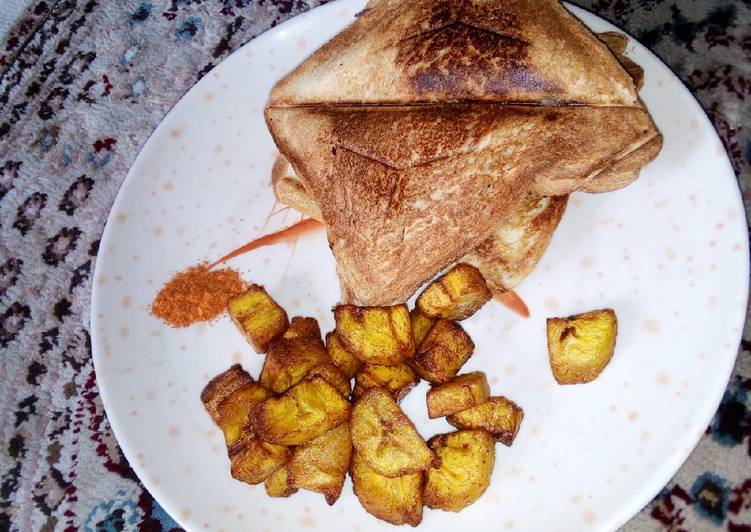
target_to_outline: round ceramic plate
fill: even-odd
[[[693,449],[716,409],[731,372],[745,314],[748,280],[748,245],[741,200],[735,178],[721,142],[697,102],[664,64],[632,39],[627,54],[644,68],[646,82],[641,94],[666,140],[659,158],[643,170],[640,180],[622,191],[599,195],[574,194],[561,224],[539,266],[517,289],[532,313],[524,320],[493,301],[463,324],[476,343],[476,352],[462,370],[487,372],[493,394],[503,394],[522,406],[526,416],[513,447],[497,446],[495,469],[489,489],[475,504],[458,514],[426,510],[421,527],[432,530],[485,529],[572,530],[612,530],[627,521],[662,488]],[[160,504],[186,529],[353,530],[390,528],[362,510],[347,479],[341,499],[331,508],[319,494],[302,491],[287,499],[269,499],[262,486],[251,486],[232,480],[222,436],[203,409],[198,395],[210,378],[239,362],[256,377],[263,363],[226,316],[211,324],[176,330],[164,325],[147,310],[158,290],[176,271],[215,258],[249,240],[299,220],[297,213],[273,211],[274,199],[269,183],[275,150],[261,113],[273,83],[353,20],[364,0],[342,0],[310,11],[263,34],[232,55],[192,88],[154,132],[127,176],[107,222],[98,257],[92,303],[92,336],[97,376],[103,402],[117,439],[136,473]],[[339,295],[333,260],[323,233],[315,233],[290,244],[263,248],[230,262],[247,280],[262,284],[291,315],[314,315],[324,331],[334,328],[330,309]],[[615,308],[620,322],[615,358],[596,381],[585,385],[557,386],[546,359],[545,319],[603,307]],[[402,405],[425,438],[452,429],[444,420],[427,420],[424,382],[407,396]],[[617,29],[580,9],[569,8],[595,32]]]

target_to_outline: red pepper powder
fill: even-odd
[[[198,322],[214,320],[225,311],[229,299],[246,290],[247,286],[238,273],[232,269],[210,270],[208,265],[200,264],[174,275],[159,292],[152,305],[151,310],[154,315],[172,327],[185,327]]]

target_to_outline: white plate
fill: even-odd
[[[669,69],[638,43],[631,41],[628,54],[645,69],[646,84],[641,94],[666,140],[663,151],[636,183],[622,191],[600,195],[574,194],[562,223],[540,265],[518,290],[532,311],[532,318],[521,319],[493,302],[464,324],[478,348],[463,370],[485,370],[493,393],[509,396],[525,409],[525,420],[512,448],[499,445],[491,486],[477,503],[458,514],[427,510],[421,527],[432,530],[507,528],[533,530],[611,530],[624,523],[659,491],[690,453],[716,409],[731,372],[745,314],[748,283],[748,241],[737,183],[721,143],[699,105]],[[92,337],[99,388],[113,431],[136,473],[160,504],[185,528],[285,530],[303,526],[323,531],[390,528],[361,509],[347,480],[341,499],[331,509],[318,494],[301,492],[288,499],[268,499],[262,486],[252,487],[232,480],[221,435],[204,411],[198,396],[207,380],[237,361],[257,376],[262,362],[225,316],[215,323],[179,330],[166,327],[147,311],[159,287],[176,272],[299,219],[290,213],[275,214],[263,229],[274,200],[268,181],[275,151],[261,114],[270,87],[283,74],[354,19],[364,0],[343,0],[310,11],[263,34],[232,55],[192,88],[157,128],[132,167],[115,202],[102,239],[92,299]],[[247,279],[263,284],[290,313],[316,316],[325,331],[334,327],[329,309],[339,297],[333,262],[322,233],[290,245],[265,248],[231,262]],[[594,383],[577,386],[557,386],[549,370],[545,341],[545,317],[613,306],[619,317],[618,343],[613,361]],[[402,404],[425,438],[451,429],[443,420],[427,421],[424,382]],[[617,29],[580,9],[570,9],[596,32]]]

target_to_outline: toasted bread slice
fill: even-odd
[[[524,103],[556,102],[592,105],[634,105],[637,92],[626,72],[615,62],[606,47],[556,0],[496,1],[476,2],[449,0],[381,0],[368,3],[368,8],[354,23],[332,39],[273,88],[269,103],[274,106],[357,103],[378,104],[464,100]]]
[[[348,287],[355,302],[362,305],[388,305],[406,300],[422,283],[488,238],[499,224],[508,219],[531,186],[538,193],[564,194],[583,187],[643,145],[650,131],[657,135],[647,113],[637,108],[513,106],[468,104],[443,106],[371,108],[358,107],[266,109],[267,122],[279,146],[315,204],[319,206],[342,283]],[[480,215],[467,217],[467,206]],[[380,260],[362,260],[376,255]]]
[[[511,216],[504,222],[498,225],[490,236],[457,262],[467,262],[478,268],[492,292],[498,293],[513,289],[533,270],[545,251],[565,211],[569,196],[540,197],[530,194],[516,206]],[[305,192],[293,195],[287,194],[275,187],[276,198],[281,202],[311,216],[310,205],[315,205]],[[278,162],[275,167],[279,166],[285,169],[284,179],[296,182],[298,187],[304,190],[289,163]],[[342,303],[352,302],[351,291],[342,289]],[[416,336],[416,344],[420,343]],[[279,159],[285,159],[280,154]]]

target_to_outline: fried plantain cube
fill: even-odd
[[[609,363],[613,355],[617,333],[617,318],[613,309],[602,309],[564,318],[548,318],[547,323],[547,332],[549,360],[554,377],[559,384],[577,384],[590,382],[596,378]]]
[[[320,328],[316,319],[311,317],[302,317],[296,316],[292,318],[289,326],[282,336],[283,338],[292,339],[301,337],[306,338],[314,338],[321,339],[321,333]]]
[[[391,306],[369,307],[360,307],[353,305],[340,305],[334,308],[334,313],[337,333],[345,349],[363,362],[385,365],[396,365],[414,354],[414,345],[410,317],[405,304]]]
[[[305,378],[311,378],[317,375],[323,378],[337,389],[343,397],[348,398],[352,391],[350,379],[338,368],[331,362],[326,362],[312,367],[307,373]]]
[[[352,444],[349,424],[345,422],[300,446],[296,447],[294,452],[286,467],[289,472],[288,482],[291,486],[317,492],[323,494],[328,504],[333,505],[339,497],[341,493],[346,473],[349,467],[352,449]]]
[[[361,366],[362,362],[345,349],[335,330],[326,334],[326,344],[329,356],[334,364],[349,378],[353,378],[358,370]]]
[[[259,379],[260,384],[277,394],[282,393],[301,380],[312,367],[329,361],[328,354],[320,337],[307,337],[300,336],[291,338],[281,338],[271,343],[268,349]]]
[[[371,388],[364,393],[356,403],[352,411],[351,426],[353,443],[356,450],[372,469],[382,475],[389,477],[399,476],[427,469],[431,464],[434,457],[412,423],[397,405],[390,393],[382,388]]]
[[[287,465],[278,469],[267,477],[264,481],[265,490],[268,496],[279,498],[285,498],[290,496],[298,491],[298,489],[289,485],[289,471]]]
[[[315,376],[310,379],[303,380],[289,389],[280,398],[269,398],[252,410],[250,418],[253,427],[259,437],[265,441],[282,445],[299,445],[316,437],[346,421],[350,417],[351,405],[339,392],[339,391],[320,376]]]
[[[286,464],[291,455],[291,451],[288,447],[267,442],[262,440],[254,435],[252,429],[243,434],[241,438],[231,445],[228,449],[228,453],[231,463],[231,474],[234,479],[250,484],[259,484],[278,469]]]
[[[273,300],[261,285],[251,285],[246,292],[229,300],[228,305],[228,310],[230,317],[251,344],[257,353],[265,353],[270,342],[282,335],[289,325],[288,317],[284,309]]]
[[[485,403],[489,397],[489,388],[485,374],[481,372],[474,372],[456,377],[447,383],[433,388],[427,392],[426,400],[429,418],[433,419],[450,415]]]
[[[473,408],[468,409],[446,417],[449,423],[459,429],[483,429],[493,436],[495,440],[508,446],[512,445],[524,416],[523,410],[513,402],[501,396],[489,397],[487,402]]]
[[[353,484],[353,491],[366,511],[377,518],[394,525],[408,524],[414,527],[422,522],[423,506],[424,473],[419,472],[391,478],[376,473],[358,453],[353,452],[350,470],[350,474]]]
[[[240,387],[233,392],[220,403],[217,408],[217,425],[222,429],[225,439],[226,445],[229,447],[239,439],[243,432],[249,428],[249,414],[252,408],[253,408],[272,395],[272,394],[258,383],[248,383]]]
[[[414,308],[410,313],[415,349],[419,348],[420,345],[435,322],[435,318],[430,317],[426,315],[418,308]]]
[[[445,274],[431,283],[417,298],[416,307],[427,316],[452,320],[462,320],[469,317],[482,307],[485,303],[491,299],[492,294],[479,270],[473,266],[465,263],[459,263]]]
[[[401,401],[413,387],[419,383],[419,379],[415,373],[406,363],[395,366],[387,366],[372,364],[366,364],[362,366],[355,377],[355,386],[352,395],[355,400],[362,396],[366,390],[376,387],[380,387],[389,391],[396,402]]]
[[[224,372],[214,377],[204,388],[200,396],[202,403],[214,422],[218,424],[219,415],[217,408],[219,404],[233,392],[237,389],[246,384],[253,383],[253,379],[239,364],[235,364]]]
[[[495,442],[489,434],[482,430],[461,430],[452,433],[437,435],[429,440],[429,446],[436,453],[440,460],[440,466],[429,469],[426,473],[426,482],[424,492],[424,500],[426,505],[431,508],[457,512],[475,502],[485,491],[489,484],[495,461]]]
[[[439,319],[434,324],[421,344],[414,357],[406,361],[417,374],[421,378],[435,384],[445,384],[453,378],[472,354],[474,349],[474,344],[469,336],[458,323],[443,319]]]

